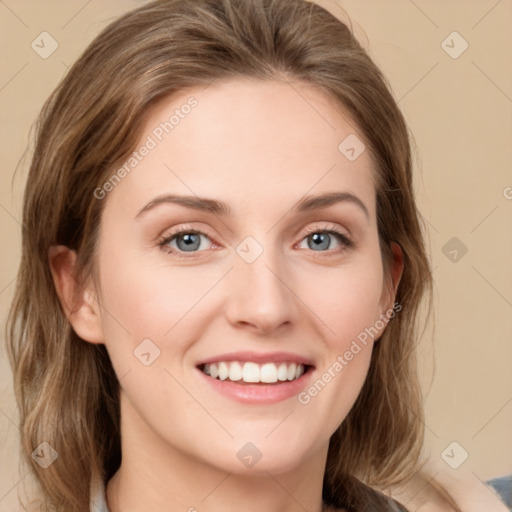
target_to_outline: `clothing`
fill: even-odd
[[[495,478],[488,481],[487,484],[491,486],[498,494],[501,499],[512,512],[512,475]]]
[[[512,512],[512,475],[502,477],[493,479],[485,482],[496,491],[501,499]],[[101,482],[97,482],[92,484],[91,485],[91,493],[90,512],[110,512],[107,506],[105,491],[105,485]],[[389,502],[392,508],[398,512],[406,510],[391,499]]]
[[[90,512],[110,512],[108,508],[106,500],[105,485],[100,481],[91,484],[91,491]],[[387,499],[392,511],[395,512],[401,512],[406,510],[398,504],[393,500]],[[328,508],[328,512],[334,511],[337,509],[332,508]]]
[[[105,488],[105,484],[101,481],[94,481],[91,483],[90,504],[90,512],[110,512],[107,506]]]
[[[105,487],[102,482],[97,482],[91,485],[91,493],[90,512],[110,512],[107,506],[106,500]],[[401,512],[406,509],[404,509],[397,504],[393,500],[389,499],[389,503],[393,512]],[[329,511],[332,510],[334,511],[336,509],[329,509]]]

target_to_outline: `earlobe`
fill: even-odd
[[[76,277],[76,263],[77,259],[76,252],[64,246],[51,246],[48,252],[48,260],[56,292],[64,312],[77,335],[84,340],[93,343],[103,343],[104,339],[99,305],[93,293],[80,286]]]

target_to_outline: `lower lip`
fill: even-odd
[[[216,391],[229,398],[243,403],[260,404],[268,404],[277,403],[298,395],[309,380],[313,372],[313,368],[311,368],[299,378],[292,381],[285,381],[280,383],[264,384],[239,384],[235,382],[227,380],[224,381],[208,376],[198,368],[197,370],[210,386]]]

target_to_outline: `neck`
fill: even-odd
[[[107,485],[106,494],[110,512],[141,512],[147,510],[154,512],[224,512],[228,510],[243,510],[247,512],[290,512],[299,509],[317,512],[322,511],[322,486],[327,450],[327,446],[290,470],[277,473],[255,467],[248,473],[238,473],[213,466],[189,455],[165,442],[149,428],[124,397],[121,390],[122,463],[118,471]]]

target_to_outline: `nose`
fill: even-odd
[[[237,260],[227,282],[227,294],[225,306],[225,313],[229,323],[237,328],[243,328],[251,330],[257,334],[269,335],[295,323],[299,314],[298,299],[293,290],[293,279],[290,272],[283,272],[283,265],[279,265],[276,258],[271,257],[266,250],[255,262],[247,263],[241,259]]]

